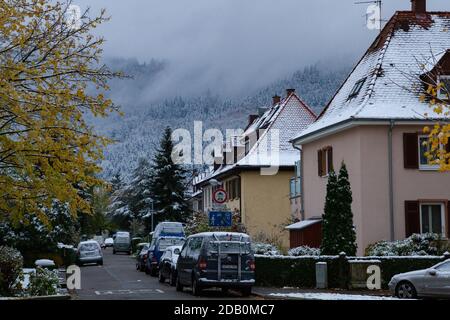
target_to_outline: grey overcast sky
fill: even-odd
[[[321,60],[329,61],[339,57],[349,57],[355,59],[362,54],[378,32],[368,30],[365,26],[365,14],[368,4],[358,5],[353,3],[358,0],[125,0],[74,0],[81,8],[91,7],[93,13],[105,7],[112,20],[99,28],[98,32],[106,37],[105,56],[135,58],[142,62],[153,58],[167,60],[179,81],[198,77],[201,85],[211,83],[211,78],[231,92],[236,88],[253,81],[258,84],[269,83],[275,78],[282,77],[290,72],[303,66]],[[410,0],[383,0],[383,18],[388,20],[396,10],[410,10]],[[428,0],[428,10],[443,10],[450,11],[450,0]]]

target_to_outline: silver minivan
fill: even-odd
[[[132,248],[131,237],[129,233],[127,232],[117,232],[114,238],[113,250],[113,254],[115,254],[118,252],[125,252],[130,255],[132,252]]]

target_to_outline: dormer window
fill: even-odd
[[[437,98],[443,100],[448,100],[450,97],[449,98],[450,88],[450,75],[442,75],[438,77],[438,83],[442,85],[439,90],[437,94]]]
[[[367,78],[363,78],[356,82],[352,90],[349,95],[348,100],[350,100],[358,96]]]

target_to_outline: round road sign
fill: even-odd
[[[223,189],[217,189],[213,194],[213,200],[215,203],[222,204],[226,202],[227,200],[227,192]]]

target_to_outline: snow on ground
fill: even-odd
[[[310,300],[399,300],[398,298],[392,297],[381,296],[365,295],[349,294],[327,293],[271,293],[268,295],[272,297],[283,298],[288,298]]]

